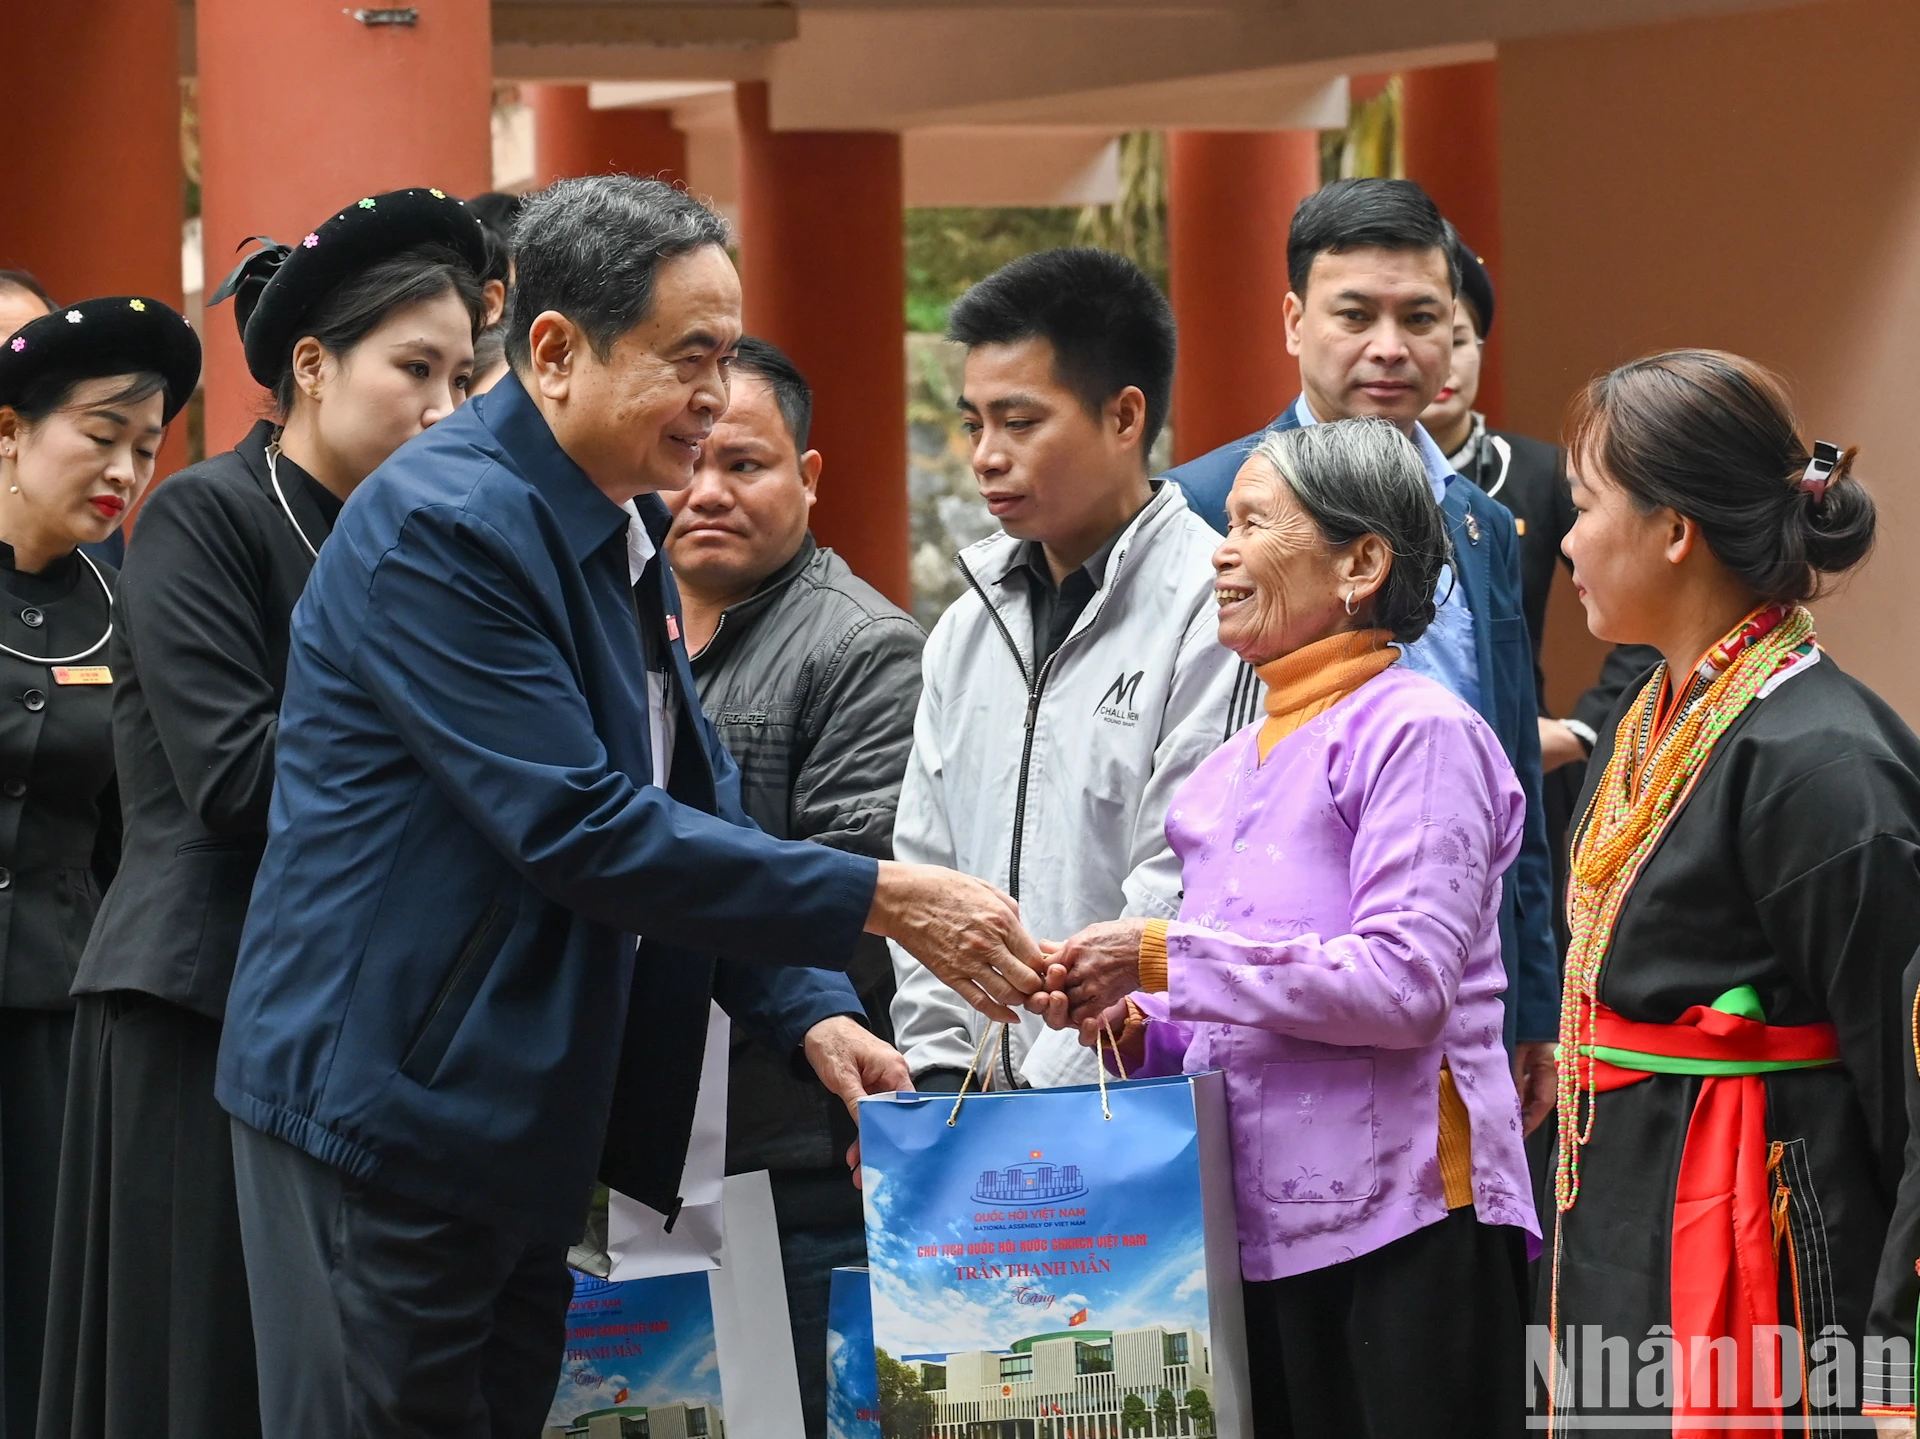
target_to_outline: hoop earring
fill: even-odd
[[[1355,614],[1354,595],[1354,590],[1350,588],[1346,594],[1344,601],[1346,614],[1350,617]]]

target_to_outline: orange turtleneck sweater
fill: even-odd
[[[1255,670],[1267,687],[1266,716],[1257,739],[1261,763],[1281,741],[1340,702],[1389,667],[1399,656],[1388,631],[1376,629],[1340,633],[1306,645]],[[1448,1209],[1472,1205],[1470,1122],[1449,1067],[1443,1057],[1438,1082],[1439,1125],[1438,1160]],[[1140,944],[1141,989],[1150,992],[1166,991],[1168,984],[1165,920],[1148,920]],[[1131,1011],[1126,1028],[1130,1033],[1145,1017]]]

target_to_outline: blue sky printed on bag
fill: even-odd
[[[574,1298],[567,1318],[567,1345],[557,1392],[547,1424],[566,1428],[581,1414],[612,1409],[638,1411],[671,1403],[720,1407],[721,1389],[713,1313],[707,1272],[702,1271],[615,1283],[576,1273]]]
[[[1113,1119],[1105,1121],[1094,1087],[978,1096],[965,1101],[956,1127],[947,1127],[951,1096],[862,1102],[861,1127],[875,1344],[896,1357],[1007,1350],[1017,1339],[1075,1329],[1121,1331],[1154,1327],[1209,1332],[1197,1139],[1191,1090],[1184,1078],[1111,1086]]]

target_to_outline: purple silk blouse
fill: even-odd
[[[1186,886],[1179,920],[1168,927],[1168,994],[1136,997],[1148,1014],[1146,1075],[1224,1069],[1232,1134],[1242,1271],[1250,1281],[1287,1277],[1355,1258],[1442,1219],[1447,1213],[1437,1155],[1440,1065],[1446,1058],[1470,1119],[1473,1200],[1481,1223],[1521,1226],[1536,1253],[1539,1232],[1528,1181],[1519,1102],[1502,1038],[1504,974],[1497,923],[1502,875],[1520,849],[1525,801],[1498,741],[1476,713],[1436,683],[1395,665],[1286,738],[1260,763],[1257,722],[1238,733],[1197,768],[1175,797],[1166,828]]]

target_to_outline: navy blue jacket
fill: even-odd
[[[1494,730],[1521,783],[1527,805],[1523,846],[1504,883],[1499,925],[1508,979],[1505,1043],[1556,1039],[1561,994],[1557,949],[1552,921],[1553,873],[1541,799],[1541,774],[1534,671],[1522,600],[1518,539],[1510,511],[1469,481],[1449,484],[1443,503],[1468,608],[1473,616],[1481,714]],[[1192,509],[1223,535],[1227,527],[1226,500],[1237,471],[1265,433],[1299,428],[1296,407],[1291,405],[1269,427],[1174,468],[1166,476],[1180,484]]]
[[[783,965],[845,969],[872,903],[876,860],[762,834],[741,811],[737,771],[702,713],[677,624],[678,593],[660,559],[629,589],[625,515],[565,455],[527,393],[512,378],[398,450],[358,489],[323,548],[294,618],[269,829],[227,1008],[216,1093],[232,1115],[354,1175],[454,1213],[561,1242],[577,1239],[595,1174],[658,1209],[676,1208],[710,997],[785,1048],[822,1017],[862,1011],[844,975]],[[651,785],[644,629],[671,659],[678,724],[667,792]],[[658,544],[669,516],[651,495],[639,507]]]

